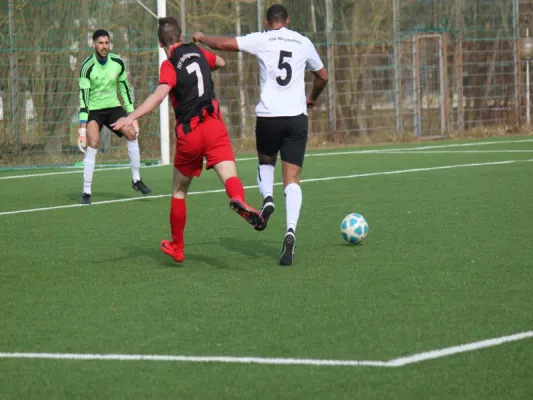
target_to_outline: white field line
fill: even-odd
[[[507,343],[527,339],[533,337],[533,331],[528,331],[520,333],[489,339],[471,343],[425,352],[398,358],[388,361],[389,366],[397,367],[445,357],[462,353],[483,349],[500,345]]]
[[[477,154],[475,153],[482,154],[486,153],[489,154],[520,153],[533,153],[533,149],[524,149],[522,150],[432,150],[428,151],[416,150],[398,150],[392,151],[385,153],[380,153],[389,155],[392,154],[436,154]]]
[[[533,337],[533,331],[525,332],[456,346],[419,353],[386,361],[362,360],[340,360],[285,358],[250,357],[214,356],[159,355],[97,354],[46,353],[6,352],[0,354],[0,358],[9,359],[36,359],[75,360],[138,361],[179,362],[202,363],[225,363],[248,364],[325,366],[378,367],[400,367],[421,362],[450,356],[496,346]]]
[[[79,167],[77,170],[73,170],[57,172],[52,172],[33,174],[14,175],[8,176],[0,176],[0,180],[17,179],[37,177],[59,175],[78,174],[83,173],[83,167]],[[130,167],[119,166],[121,167],[115,167],[97,168],[93,171],[97,172],[108,171],[112,171],[130,169]],[[146,166],[142,166],[141,169],[159,167],[162,165],[150,165]]]
[[[357,178],[377,176],[391,175],[413,173],[431,171],[484,166],[501,165],[526,162],[533,162],[533,159],[525,159],[523,160],[511,160],[492,162],[448,165],[444,166],[418,168],[399,170],[377,172],[338,176],[303,179],[300,183],[305,183],[336,180]],[[76,204],[63,205],[39,208],[17,210],[0,212],[0,216],[10,215],[34,212],[83,207],[87,207],[86,205]],[[143,200],[163,198],[172,196],[169,193],[160,195],[148,196],[93,202],[92,205],[98,205]],[[216,189],[214,190],[208,190],[193,192],[189,192],[188,195],[210,194],[215,193],[225,192],[225,189]],[[246,189],[258,188],[256,185],[243,187]],[[283,184],[279,182],[274,184],[276,186]]]
[[[378,366],[385,367],[387,363],[380,361],[336,360],[306,359],[290,358],[244,357],[218,356],[195,356],[173,355],[147,355],[105,354],[85,354],[51,353],[0,353],[0,358],[31,359],[48,359],[71,360],[104,360],[127,361],[153,361],[207,363],[227,363],[250,364],[285,365],[304,365],[327,366]]]
[[[519,140],[511,140],[493,141],[479,142],[459,143],[455,143],[443,145],[417,146],[419,147],[409,148],[409,150],[419,150],[436,149],[443,148],[466,147],[474,147],[480,145],[491,145],[504,144],[527,143],[532,143],[533,139],[523,139]],[[397,150],[402,150],[401,148]]]
[[[462,147],[480,146],[500,144],[507,144],[528,143],[533,142],[533,139],[524,139],[520,140],[509,140],[490,142],[464,143],[460,143],[441,145],[412,147],[389,149],[360,150],[340,151],[313,153],[306,154],[306,158],[311,157],[333,156],[342,155],[369,154],[382,154],[399,153],[411,151],[435,149]],[[8,176],[0,176],[0,180],[28,178],[37,177],[57,175],[78,174],[83,172],[82,166],[78,170],[74,170],[57,172],[53,172],[33,174],[14,175]],[[96,172],[131,169],[128,167],[120,166],[122,167],[114,167],[95,169]],[[258,157],[249,157],[245,158],[237,158],[236,162],[249,161],[256,161]],[[152,165],[148,166],[143,166],[142,168],[149,168],[160,167],[163,165]]]

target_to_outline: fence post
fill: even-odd
[[[163,101],[160,106],[160,139],[161,161],[161,165],[168,165],[170,162],[170,149],[169,114],[168,95]],[[166,0],[157,0],[157,14],[158,18],[166,17]],[[162,48],[159,48],[158,55],[159,67],[167,58],[165,52]]]
[[[520,115],[521,99],[521,81],[520,77],[521,73],[520,62],[519,30],[518,21],[518,17],[519,7],[518,0],[513,0],[513,51],[514,73],[514,95],[515,105],[514,109],[516,125],[518,129],[521,125]]]
[[[14,27],[13,4],[14,0],[9,0],[8,7],[9,31],[10,60],[11,100],[12,126],[13,131],[14,147],[15,153],[18,153],[20,144],[18,133],[18,121],[17,116],[18,112],[17,91],[17,64],[15,59],[14,40]]]
[[[180,3],[180,23],[182,31],[182,33],[185,37],[186,27],[186,0],[181,0]]]
[[[528,126],[531,124],[531,101],[530,78],[530,68],[531,54],[525,54],[526,62],[526,122]],[[529,26],[526,29],[526,39],[524,40],[530,41],[529,30]],[[521,57],[524,52],[522,51]]]
[[[317,33],[316,14],[315,9],[315,5],[313,0],[311,0],[310,3],[311,21],[311,28],[313,33],[315,34]]]
[[[455,68],[456,89],[457,101],[457,119],[458,129],[461,134],[464,134],[465,129],[464,118],[464,109],[463,68],[463,25],[462,12],[463,2],[462,0],[458,0],[456,7],[456,18],[457,22],[456,41]]]
[[[443,32],[439,40],[440,48],[440,65],[441,99],[442,104],[441,107],[441,131],[444,136],[448,135],[449,131],[451,117],[449,112],[450,108],[449,89],[447,48],[448,50],[448,32]]]
[[[421,97],[421,81],[420,77],[421,67],[420,42],[417,34],[412,35],[412,50],[413,58],[412,62],[413,66],[413,109],[414,127],[415,135],[420,138],[421,135],[421,104],[422,100]]]
[[[403,123],[401,113],[402,92],[401,67],[401,50],[400,46],[401,46],[399,34],[399,0],[392,0],[393,4],[393,18],[394,40],[394,83],[394,98],[396,118],[396,130],[395,135],[403,135]]]
[[[328,90],[328,112],[329,128],[331,133],[336,133],[335,93],[335,66],[333,42],[332,38],[333,36],[333,4],[332,0],[326,0],[326,35],[327,57],[327,71],[329,79]]]
[[[242,140],[246,138],[246,121],[247,123],[246,115],[247,117],[246,101],[245,84],[244,67],[243,52],[238,52],[237,56],[238,78],[239,94],[239,98],[240,130],[239,136]],[[240,1],[236,1],[235,4],[235,27],[236,35],[239,36],[241,35],[241,5]]]
[[[263,29],[263,24],[262,9],[263,5],[262,4],[262,0],[257,0],[257,28],[258,32],[262,31]]]

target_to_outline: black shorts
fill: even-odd
[[[114,123],[119,119],[128,115],[122,106],[117,107],[95,110],[90,110],[88,117],[88,122],[93,120],[97,122],[100,130],[101,130],[104,125],[116,134],[117,136],[122,137],[123,135],[122,133],[111,128],[110,125]]]
[[[304,114],[287,117],[257,117],[256,124],[256,148],[258,152],[267,156],[273,156],[280,152],[281,160],[302,167],[304,158],[308,134],[308,117]]]

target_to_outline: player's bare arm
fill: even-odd
[[[217,70],[225,67],[226,65],[226,64],[225,60],[221,57],[217,55],[216,54],[216,59],[215,66],[210,70],[215,71]]]
[[[204,44],[212,49],[216,50],[227,51],[239,51],[239,47],[236,38],[232,37],[214,36],[208,36],[201,32],[196,32],[192,38],[194,42],[199,42]]]
[[[328,80],[328,76],[327,72],[325,68],[321,68],[320,70],[316,71],[312,71],[315,77],[314,79],[313,86],[310,96],[307,99],[307,104],[309,108],[313,107],[315,105],[316,101],[320,95],[327,85]]]
[[[126,126],[132,125],[134,121],[143,116],[149,113],[159,106],[170,92],[170,88],[167,84],[163,84],[158,86],[154,92],[136,109],[126,117],[121,118],[115,123],[110,126],[114,129],[118,130]]]

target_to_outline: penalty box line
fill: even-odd
[[[301,183],[309,183],[316,182],[358,178],[388,175],[394,175],[421,172],[462,168],[501,165],[526,162],[533,162],[533,159],[525,159],[521,160],[510,160],[480,163],[460,164],[455,164],[443,166],[415,168],[411,169],[397,170],[337,176],[305,179],[301,180]],[[63,205],[39,208],[17,210],[0,212],[0,216],[20,214],[34,212],[83,207],[90,207],[90,206],[78,204]],[[91,206],[116,203],[163,198],[170,197],[172,194],[157,195],[138,197],[123,199],[109,200],[93,202]],[[225,189],[208,190],[187,193],[193,195],[219,193],[225,192]],[[258,188],[257,184],[243,187],[249,189]],[[279,186],[283,184],[279,182],[274,184],[274,186]]]
[[[453,148],[493,145],[498,144],[509,144],[528,143],[533,142],[533,139],[523,139],[521,140],[514,140],[492,141],[480,142],[456,143],[441,145],[431,145],[411,147],[386,149],[358,150],[337,151],[325,152],[310,152],[306,154],[306,158],[313,157],[335,156],[342,155],[389,154],[401,154],[413,151],[424,155],[423,150],[427,150]],[[79,169],[69,171],[28,174],[4,176],[0,176],[0,180],[19,179],[37,177],[59,175],[79,174],[84,172],[81,166]],[[96,168],[95,172],[113,171],[130,169],[129,165],[116,167]],[[237,162],[248,161],[255,161],[258,157],[244,157],[235,159]],[[143,166],[143,169],[161,167],[164,165],[150,165],[148,166]]]
[[[444,348],[414,354],[385,361],[363,360],[343,360],[284,358],[254,357],[208,356],[164,355],[118,354],[87,354],[65,353],[40,353],[10,352],[0,353],[0,358],[7,359],[35,359],[89,361],[144,361],[167,362],[212,363],[239,364],[284,365],[323,366],[375,367],[390,368],[395,368],[456,355],[488,348],[526,339],[533,337],[533,330],[525,332]]]

